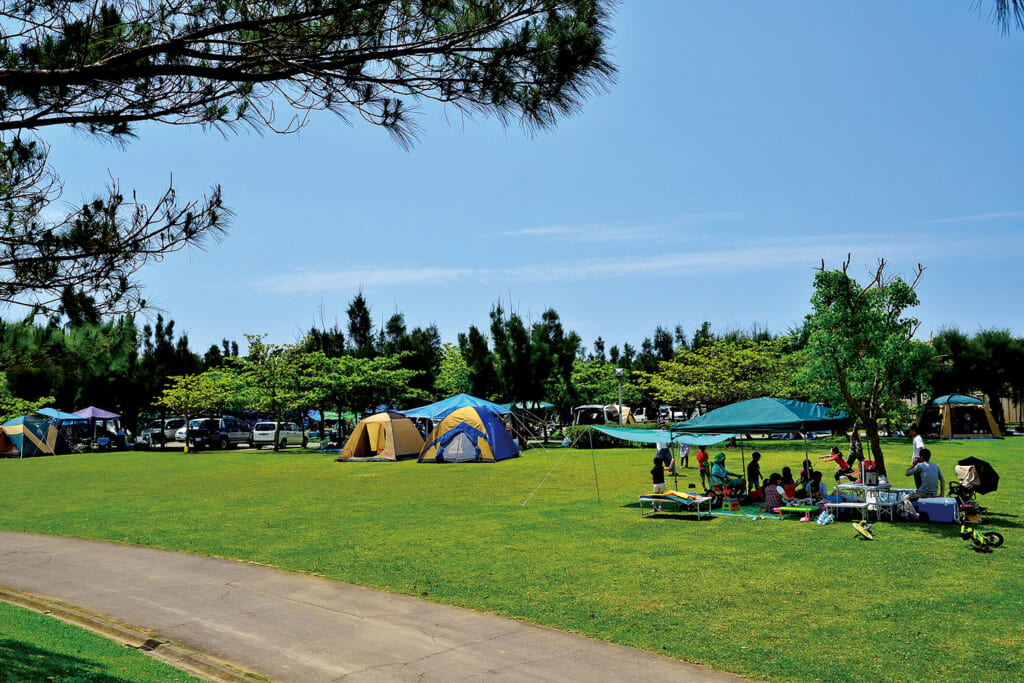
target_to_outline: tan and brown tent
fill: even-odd
[[[965,439],[978,438],[982,439],[1003,438],[989,407],[981,399],[954,394],[931,399],[924,407],[919,422],[919,431],[926,437],[945,439]]]
[[[424,445],[424,440],[412,421],[400,413],[389,411],[375,414],[360,421],[348,439],[336,461],[394,461],[399,459],[417,457]]]

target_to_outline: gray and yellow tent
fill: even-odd
[[[1003,438],[998,426],[987,404],[983,400],[963,395],[953,394],[934,398],[925,405],[919,420],[919,425],[922,435],[940,439]]]
[[[386,411],[365,418],[358,423],[336,461],[390,461],[418,456],[424,444],[424,440],[412,421],[401,413]]]
[[[71,452],[70,444],[64,435],[49,419],[38,415],[15,417],[0,425],[0,455],[10,457],[26,457],[63,454]]]

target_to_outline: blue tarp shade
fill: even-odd
[[[823,430],[844,429],[848,423],[847,415],[842,412],[835,414],[828,408],[819,405],[778,398],[759,398],[740,402],[714,410],[685,422],[672,425],[672,430],[700,434],[751,433],[809,432]]]
[[[466,407],[482,408],[495,415],[502,415],[510,413],[510,410],[498,404],[462,393],[432,404],[413,409],[401,411],[405,416],[412,418],[428,418],[438,423],[445,417],[456,410]]]
[[[58,420],[62,422],[84,422],[88,420],[73,413],[69,413],[53,408],[47,407],[39,410],[36,412],[38,413],[52,419]]]
[[[737,434],[724,434],[702,435],[674,432],[665,430],[647,430],[596,426],[591,427],[605,434],[619,439],[647,443],[683,443],[691,445],[705,446],[720,443],[739,435]]]

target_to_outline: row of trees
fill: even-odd
[[[779,336],[761,328],[716,333],[706,321],[688,337],[681,325],[659,328],[634,351],[628,344],[607,354],[600,337],[588,353],[577,333],[565,330],[556,311],[548,309],[535,322],[495,304],[486,332],[472,326],[453,343],[443,344],[436,326],[408,329],[403,314],[395,313],[378,330],[362,292],[348,304],[346,326],[319,324],[295,344],[275,345],[251,335],[245,355],[227,339],[200,355],[191,351],[187,337],[174,337],[174,323],[160,318],[138,331],[131,317],[103,323],[60,324],[51,318],[44,326],[28,321],[0,324],[0,369],[6,373],[0,404],[9,412],[25,411],[47,402],[66,409],[92,403],[119,410],[132,425],[140,415],[162,409],[184,414],[246,410],[291,417],[310,408],[360,413],[380,405],[408,405],[466,392],[496,401],[553,402],[564,416],[574,404],[617,402],[620,387],[624,403],[638,407],[671,404],[691,411],[770,394],[815,401],[852,412],[880,454],[876,425],[881,420],[904,420],[910,417],[903,397],[985,391],[1001,424],[1005,421],[999,398],[1024,396],[1024,341],[1003,330],[982,330],[971,336],[956,329],[942,330],[929,344],[914,338],[919,323],[907,313],[918,303],[914,288],[924,268],[919,268],[911,282],[886,275],[884,260],[866,285],[847,276],[849,260],[836,270],[822,269],[816,274],[812,314],[800,325]],[[615,370],[626,370],[621,384]]]

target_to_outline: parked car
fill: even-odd
[[[187,438],[189,447],[198,450],[206,447],[224,450],[234,446],[244,445],[253,446],[252,431],[247,423],[237,418],[230,416],[223,416],[219,418],[199,418],[189,421]],[[185,440],[184,428],[180,428],[176,434],[181,436],[181,440]]]
[[[145,443],[149,443],[153,445],[163,445],[170,441],[176,440],[176,432],[185,425],[185,420],[182,418],[173,417],[171,418],[152,420],[140,432],[139,440]]]
[[[573,407],[573,425],[618,424],[634,424],[636,421],[632,414],[629,406],[622,405],[622,420],[619,419],[619,406],[614,404],[590,404]]]
[[[309,439],[300,426],[293,422],[278,422],[279,429],[275,430],[275,422],[271,421],[258,422],[254,427],[252,440],[256,448],[261,448],[265,446],[273,446],[275,441],[275,433],[280,448],[285,448],[289,445],[300,445],[306,447]]]

